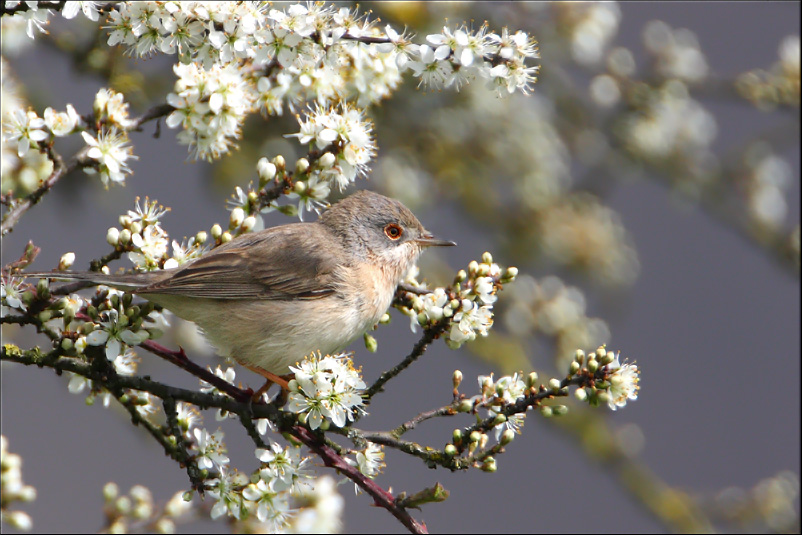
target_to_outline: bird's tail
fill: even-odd
[[[130,274],[121,274],[107,275],[102,273],[94,272],[55,271],[53,272],[30,272],[20,273],[27,278],[45,278],[55,280],[67,280],[84,281],[96,284],[106,285],[121,290],[133,290],[144,287],[157,282],[167,274],[163,271],[150,272]]]

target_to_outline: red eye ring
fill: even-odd
[[[403,228],[399,225],[395,223],[390,223],[384,227],[384,232],[387,237],[394,241],[399,239],[403,234]]]

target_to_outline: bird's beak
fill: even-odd
[[[424,247],[441,246],[454,246],[458,245],[455,242],[447,240],[442,240],[435,237],[431,233],[426,232],[419,237],[415,241],[419,244]]]

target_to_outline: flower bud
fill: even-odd
[[[555,378],[553,378],[549,380],[548,384],[550,389],[555,392],[559,391],[561,384],[559,380]]]
[[[296,173],[301,174],[305,174],[309,167],[309,161],[305,158],[300,158],[296,163],[295,169]]]
[[[460,283],[466,280],[467,278],[467,274],[464,269],[463,271],[462,269],[457,272],[457,273],[454,280],[455,284]]]
[[[63,254],[59,262],[58,269],[62,271],[69,269],[73,264],[75,260],[75,253],[71,252]]]
[[[366,347],[369,352],[374,353],[377,351],[378,345],[377,340],[373,336],[366,332],[364,334],[364,342]]]
[[[503,414],[497,414],[494,419],[493,424],[495,426],[500,425],[506,422],[507,421],[507,417]]]
[[[213,238],[213,239],[217,240],[221,237],[222,233],[222,229],[220,225],[219,224],[215,224],[211,229],[211,234]]]
[[[458,452],[456,447],[452,444],[448,444],[445,448],[444,450],[445,454],[449,456],[453,456],[457,455]]]
[[[229,228],[238,228],[242,223],[245,217],[244,211],[241,207],[237,207],[232,210],[230,217],[230,223]]]
[[[107,232],[106,239],[107,243],[111,245],[116,246],[119,242],[120,234],[119,230],[115,227],[110,227]]]
[[[543,417],[549,418],[553,416],[553,412],[552,407],[548,406],[542,406],[540,410]]]
[[[572,361],[569,367],[569,371],[570,375],[574,375],[579,372],[580,368],[580,364],[576,361]]]
[[[537,372],[532,371],[534,372],[530,372],[526,378],[525,385],[526,383],[527,388],[533,388],[537,386],[538,376]]]
[[[104,485],[102,490],[104,501],[109,502],[117,498],[119,491],[117,484],[113,482],[109,482],[105,485]]]
[[[129,243],[131,239],[131,231],[128,229],[123,229],[119,234],[119,243],[123,245],[125,245]]]
[[[459,370],[455,370],[452,375],[452,383],[455,390],[459,387],[463,379],[463,375],[461,371]]]
[[[142,227],[141,223],[137,222],[132,222],[130,226],[130,230],[132,234],[137,234],[141,233],[142,229]]]
[[[473,259],[469,264],[468,269],[470,274],[473,275],[477,272],[479,266],[477,262]]]
[[[306,184],[302,181],[299,180],[294,183],[293,187],[293,191],[298,194],[302,194],[306,189]]]
[[[518,272],[518,268],[513,266],[509,266],[506,270],[503,276],[503,278],[505,282],[509,282],[513,281],[517,278]]]
[[[230,232],[226,231],[221,236],[221,242],[224,243],[230,242],[232,240],[232,236]]]
[[[127,215],[121,215],[118,220],[120,224],[123,228],[128,228],[132,221],[131,217]]]
[[[272,162],[276,169],[282,171],[284,170],[286,166],[286,162],[283,156],[282,155],[278,155],[273,158]]]
[[[261,182],[266,182],[274,178],[276,174],[276,164],[269,162],[264,156],[258,160],[257,165],[257,173],[259,177]]]
[[[488,456],[488,457],[484,459],[483,464],[482,462],[481,470],[489,473],[495,472],[497,469],[497,465],[495,460],[492,456]]]
[[[484,252],[482,256],[482,262],[486,264],[491,264],[493,261],[492,255],[488,252]]]
[[[473,404],[474,403],[469,400],[465,399],[460,402],[458,409],[461,412],[466,412],[464,413],[470,412],[473,408]]]
[[[469,442],[474,443],[478,443],[481,438],[481,434],[480,432],[475,430],[470,433],[469,438]]]
[[[50,295],[49,285],[48,280],[43,278],[38,280],[37,286],[36,293],[39,298],[44,300],[49,299]]]
[[[574,394],[577,400],[581,401],[583,402],[587,400],[588,396],[587,391],[583,388],[578,388],[575,392]]]
[[[253,215],[246,217],[242,223],[241,228],[243,232],[249,232],[255,227],[256,223],[256,219]]]
[[[589,358],[587,364],[587,368],[590,373],[595,373],[598,369],[598,361],[593,358]]]
[[[602,357],[601,355],[601,364],[604,365],[608,365],[612,363],[615,357],[615,353],[611,351],[610,352],[606,352]]]
[[[583,350],[579,349],[577,349],[575,355],[574,360],[580,364],[580,365],[584,362],[585,356],[585,354]]]
[[[48,310],[43,310],[43,311],[39,313],[37,317],[42,323],[46,323],[48,321],[52,318],[52,312]]]
[[[502,446],[506,446],[514,439],[515,435],[514,431],[511,429],[506,429],[502,434],[499,442]]]
[[[462,431],[459,429],[454,429],[452,433],[452,439],[455,444],[459,444],[461,443],[463,438]]]
[[[194,243],[200,244],[205,243],[208,237],[207,233],[204,231],[200,231],[195,235],[194,239]]]
[[[330,152],[327,152],[321,156],[318,161],[320,167],[324,169],[330,168],[335,164],[336,158],[334,154]]]
[[[74,342],[69,338],[64,338],[61,343],[61,347],[64,351],[69,352],[74,346]]]
[[[391,315],[385,312],[379,320],[379,324],[389,324],[391,321]]]

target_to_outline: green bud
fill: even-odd
[[[575,392],[574,394],[577,400],[581,401],[583,402],[587,400],[588,396],[587,391],[583,388],[578,388]]]
[[[515,437],[515,432],[511,429],[506,429],[502,434],[500,438],[500,445],[504,446],[508,445]]]
[[[63,312],[63,320],[65,327],[66,328],[75,318],[75,313],[72,309],[68,308],[65,308]]]
[[[127,308],[131,305],[133,299],[133,295],[130,293],[124,293],[122,299],[123,305],[126,309]]]
[[[417,320],[420,325],[425,326],[428,324],[428,317],[425,313],[421,312],[421,313],[417,315]]]
[[[73,349],[74,345],[74,342],[69,338],[63,338],[61,342],[61,347],[63,350],[68,352]]]
[[[580,368],[580,364],[576,361],[572,361],[569,367],[569,371],[570,375],[574,375],[579,372]]]
[[[125,515],[130,512],[131,508],[131,503],[130,499],[126,496],[122,496],[116,499],[115,506],[116,510],[120,513]]]
[[[604,365],[608,365],[613,362],[615,356],[614,352],[606,352],[601,358],[601,364]]]
[[[469,264],[468,269],[470,274],[474,275],[477,271],[479,266],[477,262],[473,259]]]
[[[68,299],[63,297],[54,302],[50,307],[51,309],[56,310],[61,310],[65,309],[68,303]]]
[[[503,414],[497,414],[494,419],[493,424],[495,426],[500,425],[506,422],[507,421],[507,417]]]
[[[553,416],[553,411],[552,407],[548,406],[541,406],[541,408],[540,408],[542,416],[549,418]]]
[[[449,303],[449,307],[453,310],[457,310],[459,309],[461,305],[461,301],[458,299],[452,299]]]
[[[482,256],[482,262],[486,264],[490,264],[493,262],[493,258],[491,254],[488,252],[484,252]]]
[[[463,375],[461,371],[459,370],[455,370],[452,375],[452,381],[453,387],[456,391],[460,385],[463,379]]]
[[[587,368],[588,370],[591,374],[595,373],[598,369],[598,361],[595,360],[595,358],[589,358],[587,362]]]
[[[92,320],[96,320],[98,317],[98,313],[97,308],[92,305],[88,305],[86,311],[87,314]]]
[[[534,388],[537,386],[537,382],[539,377],[537,373],[533,371],[528,374],[525,380],[526,387],[529,389]]]
[[[223,232],[221,227],[219,224],[215,224],[211,229],[211,234],[213,238],[213,239],[217,240],[221,237],[222,233]]]
[[[37,296],[41,299],[45,299],[43,300],[49,299],[50,295],[49,284],[48,279],[40,279],[37,284]]]
[[[466,280],[467,278],[467,274],[464,269],[463,271],[462,269],[457,272],[457,273],[454,280],[455,284],[460,283]]]
[[[564,415],[568,413],[569,409],[567,406],[563,405],[556,405],[552,407],[553,413],[556,416],[560,416]]]
[[[497,471],[497,465],[495,459],[491,456],[486,457],[482,463],[481,470],[490,473]]]
[[[392,318],[390,314],[385,312],[379,320],[379,324],[388,324],[390,323]]]
[[[463,438],[461,429],[454,429],[452,433],[452,439],[455,444],[459,444],[461,443]]]
[[[582,349],[577,349],[574,357],[575,361],[579,363],[581,365],[584,361],[585,357],[585,353]]]
[[[195,243],[201,244],[206,242],[206,241],[208,237],[207,233],[204,231],[200,231],[195,235],[194,239]]]
[[[94,329],[95,325],[92,323],[88,322],[81,325],[81,326],[79,330],[81,334],[86,335],[90,334]],[[87,307],[87,315],[89,315],[89,309],[94,307]],[[97,314],[95,310],[95,315]]]
[[[38,314],[38,319],[43,323],[47,322],[48,321],[52,318],[52,312],[48,310],[44,310]]]
[[[113,294],[110,298],[110,300],[112,307],[113,308],[117,309],[119,306],[119,297],[117,294]]]
[[[457,409],[461,412],[466,412],[464,413],[470,412],[473,408],[473,402],[469,401],[471,400],[466,400],[468,399],[460,401],[460,403]]]
[[[451,457],[457,455],[458,451],[456,447],[452,444],[447,444],[444,450],[445,454]]]
[[[33,292],[29,290],[24,292],[21,296],[21,300],[27,305],[30,306],[33,302],[35,298],[35,296]]]
[[[548,384],[550,389],[555,392],[559,391],[560,387],[561,387],[561,383],[558,379],[554,378],[553,378],[549,380]]]
[[[606,347],[602,346],[596,350],[596,352],[597,356],[600,360],[604,358],[607,353]]]
[[[320,430],[323,431],[327,431],[330,427],[330,421],[326,419],[324,419],[321,423],[319,427]]]
[[[502,278],[506,282],[510,282],[514,281],[517,277],[518,273],[518,267],[511,266],[506,269]]]
[[[95,399],[94,395],[91,395],[86,398],[85,399],[85,404],[88,406],[93,406],[95,401]]]
[[[130,318],[136,317],[138,316],[140,311],[138,306],[134,306],[132,307],[128,307],[125,311],[125,315],[126,315]]]
[[[109,502],[117,498],[119,491],[117,484],[113,482],[109,482],[104,485],[102,490],[103,496],[105,502]]]
[[[222,243],[226,243],[231,241],[232,240],[232,236],[230,232],[226,231],[225,233],[224,231],[220,238]]]
[[[373,336],[366,332],[364,335],[364,342],[367,349],[369,351],[372,353],[376,353],[378,346],[377,340]]]
[[[131,239],[131,231],[128,229],[123,229],[119,234],[119,243],[125,245],[129,243]]]
[[[277,210],[286,215],[290,217],[296,217],[298,214],[298,209],[296,205],[292,204],[290,205],[286,205],[277,207]]]
[[[472,431],[469,436],[469,442],[473,443],[477,443],[480,441],[481,437],[481,433],[477,431]]]

